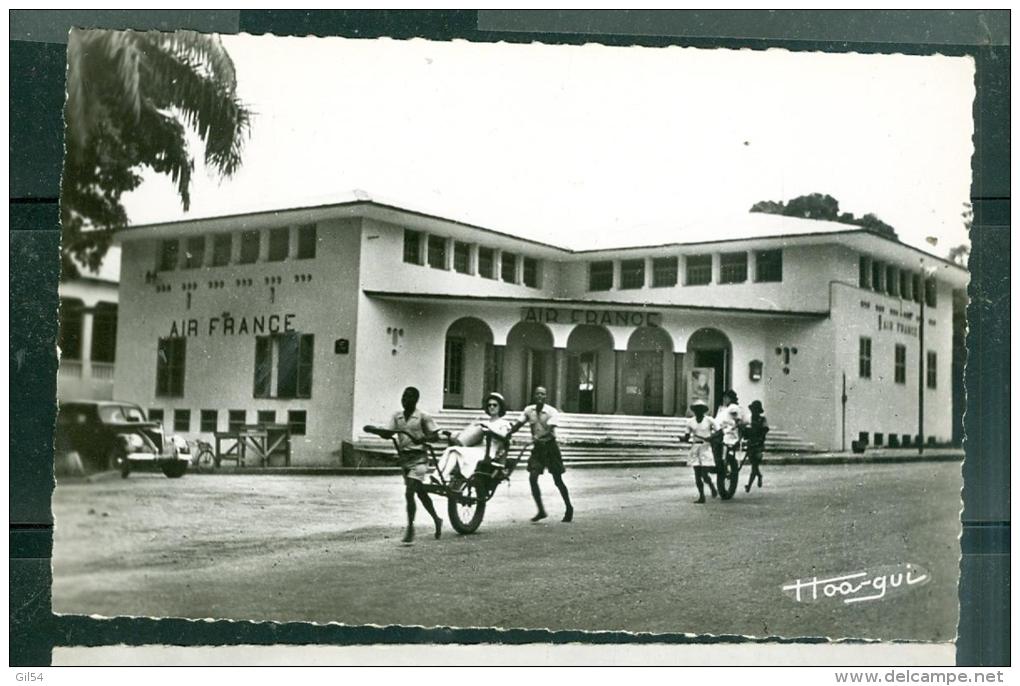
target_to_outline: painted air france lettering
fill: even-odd
[[[653,312],[596,310],[547,308],[524,308],[521,321],[551,324],[566,324],[575,325],[582,324],[628,326],[661,326],[661,313]]]
[[[225,313],[219,317],[210,317],[203,326],[198,319],[172,320],[169,333],[169,337],[196,337],[203,333],[209,336],[268,335],[295,332],[294,321],[296,315],[292,313],[235,317]]]
[[[870,570],[821,578],[816,576],[805,579],[799,579],[782,586],[782,590],[798,602],[811,602],[829,600],[840,600],[845,604],[851,604],[878,600],[904,592],[912,587],[922,585],[930,581],[930,575],[924,568],[910,563],[880,567]]]

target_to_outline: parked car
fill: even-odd
[[[160,469],[168,478],[179,478],[185,474],[191,459],[191,449],[182,437],[165,435],[161,422],[148,422],[142,407],[128,402],[83,400],[60,403],[56,423],[55,446],[57,452],[76,451],[89,471],[118,470],[124,479],[135,469]]]

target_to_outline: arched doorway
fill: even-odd
[[[616,368],[612,335],[605,327],[594,325],[579,325],[573,330],[568,338],[566,349],[566,392],[564,398],[564,411],[582,413],[610,413],[614,411],[615,380]]]
[[[624,414],[641,415],[662,415],[672,410],[672,392],[674,376],[673,342],[668,333],[659,327],[645,326],[636,329],[630,337],[624,360],[622,387],[621,409]]]
[[[721,395],[731,382],[732,346],[727,336],[722,332],[713,328],[701,328],[688,339],[683,381],[685,386],[685,392],[682,396],[686,410],[695,398],[705,399],[713,413],[721,400]]]
[[[549,391],[550,397],[555,397],[555,368],[554,337],[546,325],[534,322],[519,322],[508,333],[503,365],[503,392],[511,407],[519,408],[527,404],[536,386],[543,386]]]
[[[493,353],[493,334],[487,324],[475,317],[464,317],[453,322],[447,330],[445,341],[444,370],[444,394],[443,405],[447,408],[471,408],[480,407],[483,396],[490,382]]]

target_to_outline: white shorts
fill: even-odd
[[[693,467],[714,467],[715,463],[712,449],[710,443],[694,443],[691,447],[688,462]]]

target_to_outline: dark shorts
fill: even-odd
[[[763,454],[763,446],[757,446],[755,447],[748,447],[747,452],[748,461],[752,464],[760,464],[762,460]]]
[[[565,471],[560,450],[556,441],[543,441],[534,443],[528,462],[528,471],[534,473],[541,474],[547,469],[552,474],[561,474]]]

